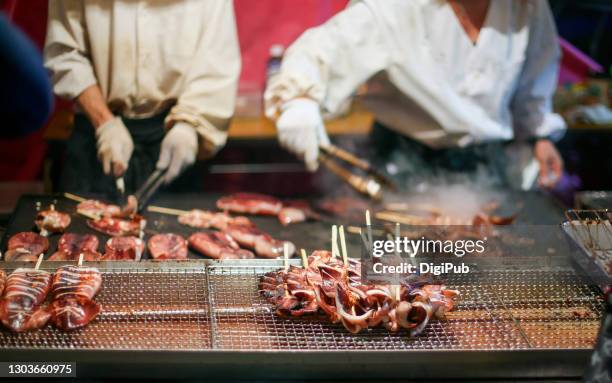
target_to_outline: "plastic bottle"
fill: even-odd
[[[269,58],[267,62],[266,71],[266,85],[269,84],[272,79],[280,73],[281,66],[283,54],[285,49],[283,45],[279,44],[275,44],[270,47],[269,52]]]

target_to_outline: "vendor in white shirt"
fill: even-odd
[[[304,160],[308,169],[317,169],[318,145],[329,142],[321,114],[336,114],[362,84],[368,82],[371,95],[363,99],[376,115],[377,123],[372,134],[376,141],[374,160],[391,174],[407,182],[437,174],[475,173],[484,168],[491,178],[505,184],[503,145],[513,139],[533,142],[534,156],[540,166],[540,182],[551,187],[562,172],[562,160],[551,140],[561,137],[565,128],[564,120],[552,112],[551,98],[556,86],[560,54],[553,18],[546,0],[497,1],[481,0],[362,0],[351,2],[347,8],[323,25],[306,31],[286,52],[279,75],[271,82],[266,91],[266,114],[275,120],[281,145]]]
[[[158,1],[132,0],[50,0],[47,38],[45,46],[45,65],[51,71],[55,94],[76,102],[78,110],[73,133],[67,144],[67,156],[62,182],[63,189],[82,192],[114,192],[114,177],[124,176],[127,190],[132,191],[139,187],[155,168],[167,168],[166,182],[172,181],[199,157],[204,159],[213,156],[226,142],[228,125],[233,114],[240,68],[240,56],[232,0],[162,0]]]

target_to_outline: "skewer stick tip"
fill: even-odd
[[[84,254],[82,253],[80,253],[78,261],[78,265],[79,267],[82,266],[84,259]]]
[[[332,234],[331,245],[332,257],[334,258],[338,256],[338,246],[337,242],[338,230],[337,225],[332,225]]]
[[[81,197],[71,193],[64,193],[64,197],[77,202],[82,202],[86,200],[85,198]]]
[[[303,266],[304,268],[308,268],[309,267],[308,263],[308,259],[307,255],[306,250],[302,248],[300,252],[302,259]]]
[[[286,272],[289,268],[289,244],[286,242],[285,242],[283,247],[284,263],[284,268]]]
[[[342,224],[339,229],[340,238],[340,242],[343,260],[344,264],[348,267],[348,257],[346,243],[345,235],[344,231],[344,227]]]
[[[44,255],[42,252],[39,256],[34,269],[37,270],[39,269],[43,260]]]
[[[366,224],[367,226],[371,226],[371,217],[369,209],[367,209],[365,213],[366,220]]]

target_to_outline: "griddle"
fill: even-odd
[[[409,338],[404,330],[394,335],[382,329],[369,329],[358,334],[350,334],[339,324],[330,324],[322,318],[281,318],[275,315],[272,306],[259,296],[257,286],[260,275],[283,266],[282,260],[211,261],[190,253],[191,260],[162,262],[145,261],[87,263],[100,269],[104,280],[102,291],[96,300],[104,307],[101,316],[85,328],[68,334],[49,327],[26,334],[12,334],[0,329],[0,361],[76,361],[78,377],[116,378],[143,377],[155,378],[298,379],[468,378],[575,378],[581,376],[590,356],[604,308],[601,292],[575,270],[569,259],[562,257],[532,257],[506,259],[483,272],[478,270],[466,275],[452,274],[446,282],[450,288],[460,289],[462,295],[455,310],[442,320],[432,322],[420,337]],[[329,248],[329,221],[311,222],[283,228],[274,217],[253,217],[257,225],[280,239],[291,240],[308,250]],[[59,210],[73,213],[76,203],[54,196],[24,196],[18,204],[2,243],[3,249],[9,236],[19,231],[32,229],[37,200],[43,206],[54,202]],[[537,223],[559,223],[563,213],[536,193],[522,199],[525,206],[521,221],[535,219]],[[154,204],[181,209],[212,209],[218,195],[161,195]],[[156,232],[175,232],[185,235],[194,230],[178,224],[176,216],[147,213],[148,236]],[[83,218],[74,216],[70,231],[90,232]],[[54,270],[58,263],[43,262],[42,269]],[[22,265],[6,263],[2,267],[8,271]],[[353,242],[358,242],[357,236],[349,236],[349,253]],[[52,236],[51,252],[59,236]],[[295,259],[291,263],[299,266],[299,260]]]
[[[56,209],[71,214],[72,222],[68,229],[69,232],[96,234],[100,241],[99,251],[104,252],[104,245],[109,237],[90,228],[86,223],[87,218],[76,213],[77,202],[68,199],[61,195],[22,195],[10,219],[0,245],[0,251],[6,251],[8,238],[19,232],[35,230],[34,219],[39,209],[46,209],[51,204],[55,204]],[[250,217],[260,229],[271,234],[276,238],[291,241],[299,248],[304,248],[309,251],[331,247],[330,224],[360,225],[364,222],[349,221],[345,219],[325,216],[322,221],[311,221],[283,227],[275,217]],[[547,224],[558,225],[563,219],[563,208],[553,200],[539,192],[509,192],[504,200],[504,205],[500,208],[512,211],[519,204],[523,205],[516,224]],[[160,194],[151,204],[185,210],[195,209],[216,210],[216,200],[222,195],[218,194]],[[201,230],[179,224],[176,216],[145,211],[143,214],[147,220],[144,240],[157,233],[173,232],[182,235],[186,238],[191,234]],[[359,251],[360,242],[357,235],[348,235],[349,252]],[[45,256],[45,260],[57,249],[57,241],[61,235],[56,234],[49,237],[50,247]],[[190,250],[188,258],[193,259],[203,259],[201,255]],[[149,259],[148,251],[144,253],[143,259]],[[311,204],[316,205],[318,201],[314,200]],[[372,209],[377,208],[373,202]]]
[[[39,209],[46,209],[53,203],[57,210],[70,214],[72,221],[66,232],[86,233],[95,234],[100,240],[99,252],[104,252],[104,244],[111,237],[91,229],[85,222],[89,219],[76,213],[76,207],[78,203],[61,195],[23,195],[19,200],[9,221],[0,246],[0,251],[4,252],[7,248],[8,239],[14,234],[24,231],[36,231],[34,219]],[[287,227],[282,226],[275,217],[256,217],[249,217],[256,223],[258,227],[277,238],[294,242],[298,248],[305,248],[311,250],[325,246],[329,247],[330,239],[329,224],[325,222],[307,222]],[[209,231],[189,227],[178,223],[177,216],[144,211],[143,214],[147,220],[147,224],[143,238],[146,242],[153,234],[170,232],[180,234],[186,238],[191,234],[198,231]],[[155,201],[157,205],[187,210],[195,208],[210,210],[216,210],[215,204],[217,199],[220,195],[206,196],[188,194],[184,195],[163,195]],[[49,250],[45,254],[45,260],[55,252],[61,234],[53,234],[48,237],[50,244]],[[203,259],[204,257],[189,249],[189,259]],[[143,259],[149,259],[148,250],[143,255]],[[353,242],[353,246],[358,246],[357,237]]]

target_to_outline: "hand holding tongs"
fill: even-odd
[[[377,169],[372,166],[369,162],[356,156],[349,152],[334,145],[330,144],[328,145],[319,145],[320,152],[319,157],[320,163],[333,173],[338,176],[356,190],[363,194],[375,199],[381,199],[383,186],[395,191],[395,184]],[[341,166],[331,158],[333,156],[365,172],[366,176],[356,174]]]
[[[129,211],[133,210],[136,214],[142,212],[153,196],[164,182],[164,176],[167,170],[168,169],[156,169],[148,178],[142,186],[136,191],[134,195],[128,197],[127,205],[121,210],[125,211]]]

